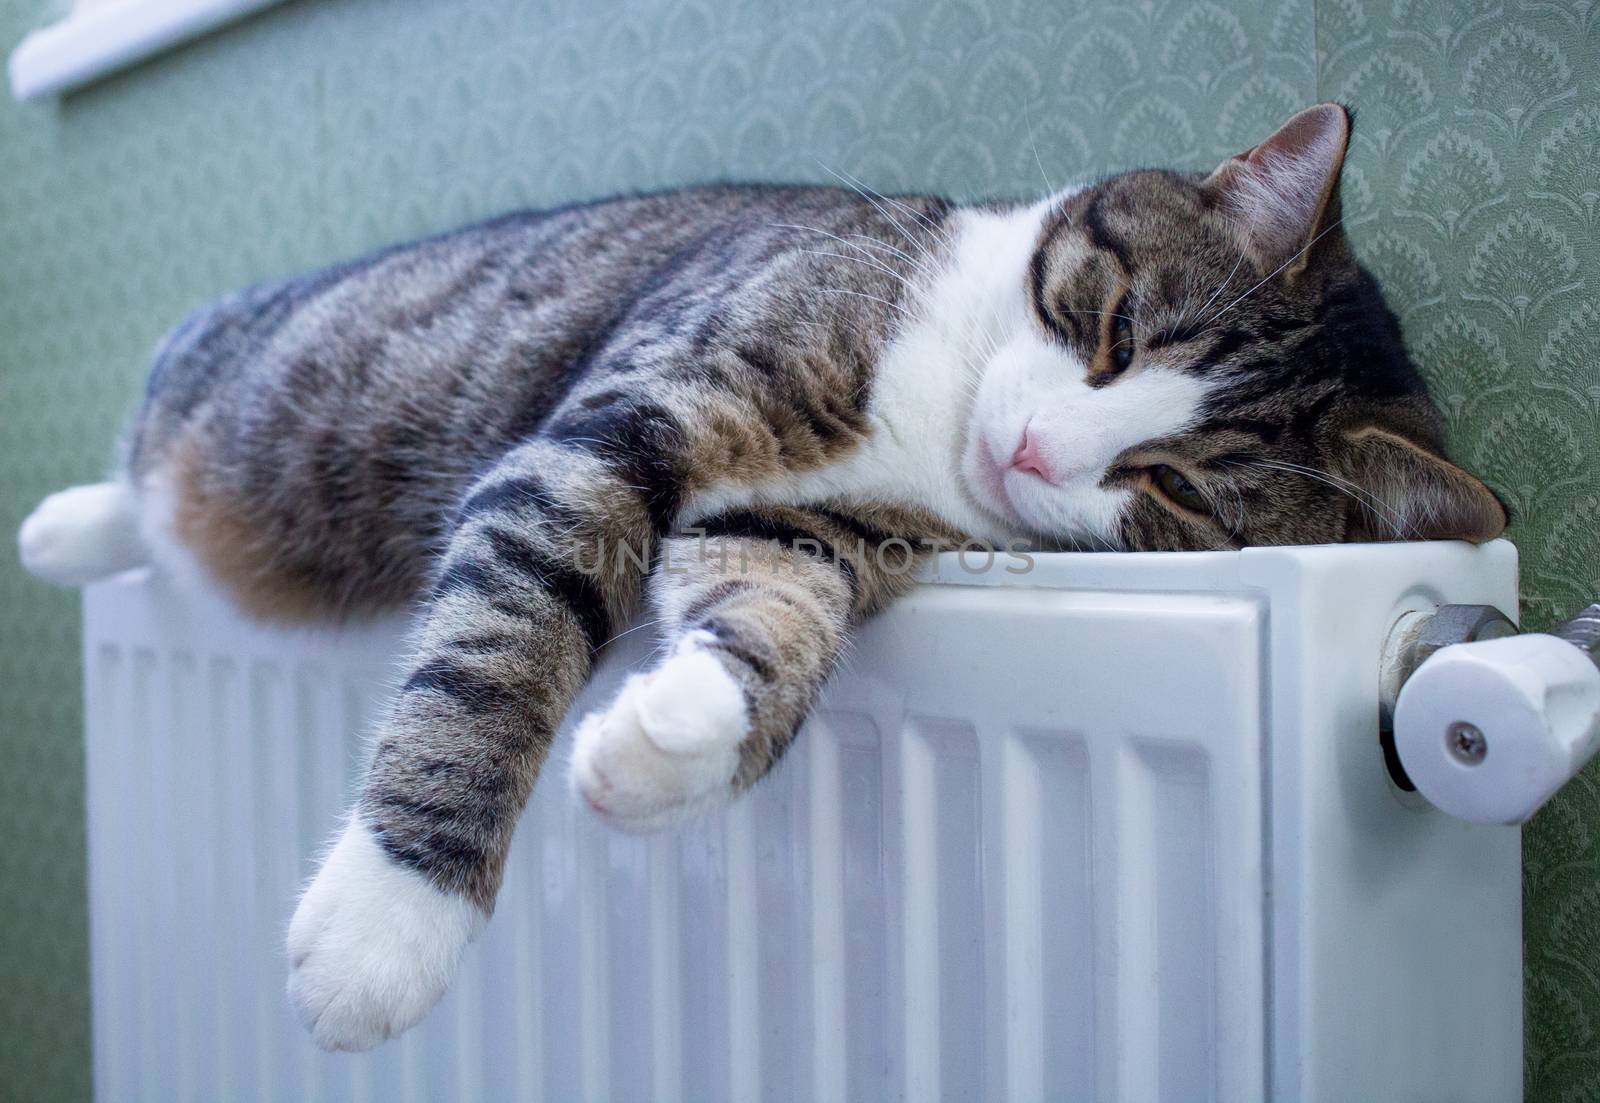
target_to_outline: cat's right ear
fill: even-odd
[[[1299,112],[1262,143],[1224,162],[1203,183],[1215,202],[1231,212],[1237,220],[1243,244],[1262,272],[1294,277],[1307,266],[1320,244],[1338,245],[1339,178],[1350,137],[1350,114],[1341,104],[1325,103]]]

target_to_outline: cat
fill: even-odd
[[[365,1049],[417,1022],[446,989],[462,951],[490,914],[514,824],[595,653],[647,605],[665,638],[663,658],[577,727],[570,781],[594,812],[622,829],[647,830],[726,801],[767,773],[796,734],[854,623],[892,602],[933,546],[956,540],[1113,550],[1225,549],[1267,544],[1498,536],[1508,519],[1495,494],[1444,456],[1440,421],[1375,281],[1354,259],[1339,218],[1339,180],[1352,125],[1344,107],[1319,104],[1207,175],[1142,169],[1027,202],[957,205],[938,198],[826,187],[708,186],[509,216],[226,298],[190,317],[160,346],[117,479],[48,497],[23,524],[18,543],[29,571],[72,585],[151,560],[224,589],[247,611],[269,619],[343,618],[421,600],[410,674],[387,711],[360,799],[299,904],[288,934],[289,995],[319,1045]]]

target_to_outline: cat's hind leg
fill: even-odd
[[[838,658],[849,622],[875,610],[908,583],[917,558],[906,540],[896,540],[881,527],[833,510],[778,510],[728,513],[703,522],[707,540],[683,536],[667,541],[665,558],[649,579],[650,598],[674,646],[658,668],[629,678],[611,706],[584,719],[577,729],[570,769],[571,785],[595,812],[616,827],[645,831],[724,803],[763,776],[789,746]]]
[[[149,562],[149,554],[139,531],[139,503],[133,490],[121,481],[72,487],[46,497],[24,521],[18,532],[18,547],[23,567],[37,577],[65,586],[79,586]]]

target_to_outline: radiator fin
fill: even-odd
[[[895,682],[870,662],[840,678],[782,766],[729,812],[643,839],[608,832],[574,804],[564,786],[565,744],[558,745],[517,836],[498,910],[449,995],[418,1029],[368,1055],[315,1052],[284,1000],[282,938],[298,890],[358,785],[373,718],[394,678],[398,625],[329,635],[268,633],[213,604],[179,618],[151,586],[122,585],[96,599],[114,604],[91,623],[86,657],[97,1093],[104,1100],[658,1100],[662,1103],[888,1099],[1196,1101],[1261,1097],[1261,1023],[1217,1009],[1252,1006],[1246,989],[1260,989],[1258,795],[1251,754],[1210,735],[1226,719],[1155,699],[1136,708],[1091,688],[1110,673],[1082,671],[1050,693],[1017,693],[982,665],[1001,645],[976,639],[958,654],[939,650],[940,631],[892,619],[862,646],[903,652]],[[579,708],[602,703],[629,654],[612,663]],[[1013,678],[1050,686],[1051,671],[1017,667]],[[1028,656],[1070,646],[1040,635]],[[1082,632],[1116,638],[1092,617]]]

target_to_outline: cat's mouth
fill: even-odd
[[[980,432],[975,443],[975,454],[972,464],[975,476],[974,480],[980,493],[976,496],[978,504],[1010,525],[1028,524],[1006,487],[1008,468],[995,459],[988,437]]]

